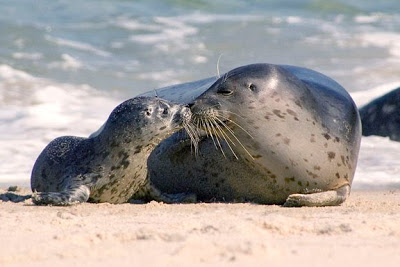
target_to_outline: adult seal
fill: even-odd
[[[386,94],[372,101],[359,109],[362,123],[362,134],[365,136],[376,135],[381,136],[388,137],[392,140],[396,141],[400,141],[400,88],[397,88]]]
[[[202,138],[199,144],[200,153],[196,156],[191,151],[190,142],[182,142],[176,134],[163,141],[149,157],[149,172],[151,181],[163,192],[174,193],[180,192],[195,193],[198,199],[204,201],[246,201],[267,204],[283,204],[287,206],[316,206],[339,205],[348,197],[356,167],[361,137],[359,113],[349,94],[338,83],[326,76],[312,70],[292,66],[265,64],[255,64],[237,68],[227,73],[217,80],[190,104],[192,112],[191,123]],[[161,96],[167,98],[172,95],[173,87],[158,91]],[[197,95],[199,88],[195,87],[193,94]],[[210,84],[211,78],[202,81]]]
[[[41,205],[67,205],[88,201],[95,202],[124,203],[132,199],[153,199],[168,202],[182,202],[190,196],[183,194],[171,195],[163,194],[159,191],[149,182],[147,174],[147,159],[154,148],[159,142],[186,125],[192,114],[187,107],[156,98],[138,97],[126,101],[115,108],[100,131],[88,138],[68,136],[58,138],[49,143],[37,159],[32,172],[31,181],[31,187],[34,192],[33,203]]]

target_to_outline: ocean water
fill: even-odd
[[[281,0],[258,1],[230,0],[198,0],[133,1],[119,0],[54,1],[3,0],[0,6],[0,106],[0,185],[20,184],[28,185],[31,170],[35,160],[46,144],[56,137],[64,135],[87,136],[99,128],[116,105],[124,100],[141,93],[168,85],[196,80],[216,75],[218,58],[221,73],[242,65],[263,62],[304,66],[321,72],[335,79],[349,91],[360,106],[400,85],[400,2],[396,0],[375,1],[371,0]],[[400,143],[381,137],[363,138],[354,187],[363,188],[387,187],[400,188]]]

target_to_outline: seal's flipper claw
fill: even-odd
[[[324,206],[336,206],[342,204],[346,200],[350,193],[350,185],[345,185],[335,190],[331,190],[323,192],[308,194],[293,194],[289,196],[283,206],[286,207],[298,207],[307,206],[311,207]]]
[[[32,196],[32,200],[34,204],[39,205],[45,205],[66,206],[86,202],[89,198],[90,192],[89,188],[85,185],[78,186],[72,187],[60,192],[35,192]]]

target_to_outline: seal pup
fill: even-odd
[[[365,136],[376,135],[386,137],[388,137],[392,140],[396,141],[400,141],[400,88],[398,88],[376,99],[365,105],[359,109],[360,114],[362,123],[362,134]]]
[[[39,156],[33,168],[31,179],[31,189],[35,192],[32,199],[35,204],[67,205],[88,201],[95,202],[124,203],[132,199],[153,199],[166,202],[177,202],[184,201],[190,196],[183,194],[171,195],[163,194],[151,185],[147,177],[147,158],[154,148],[159,142],[186,125],[192,114],[187,107],[156,98],[138,97],[126,101],[115,108],[110,115],[104,126],[95,136],[87,138],[68,136],[57,138],[51,142],[47,146]]]
[[[196,126],[203,138],[199,144],[200,153],[198,157],[190,156],[190,147],[173,135],[162,142],[149,157],[149,168],[150,180],[161,190],[168,193],[185,192],[195,193],[200,201],[247,201],[268,204],[283,204],[287,206],[315,206],[338,205],[344,201],[349,194],[357,162],[361,136],[359,114],[355,104],[346,90],[329,77],[309,69],[292,66],[265,64],[254,64],[237,68],[225,74],[191,104],[192,116],[191,123]],[[163,95],[164,91],[158,90],[159,95]]]

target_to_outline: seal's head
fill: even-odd
[[[164,139],[179,129],[184,127],[191,118],[191,113],[190,109],[184,106],[172,103],[168,101],[160,99],[156,97],[137,97],[128,100],[116,107],[110,115],[104,128],[104,129],[100,135],[106,135],[116,137],[134,138],[140,136],[144,142],[146,139],[151,140]]]
[[[302,91],[307,90],[296,78],[288,82],[291,77],[283,70],[273,65],[263,64],[256,64],[237,68],[227,73],[220,78],[191,105],[192,117],[192,122],[196,127],[206,131],[208,135],[215,138],[216,146],[223,150],[217,139],[223,139],[236,158],[234,150],[241,149],[247,153],[240,153],[256,159],[260,154],[260,150],[269,150],[269,148],[256,140],[265,140],[268,136],[267,132],[274,132],[277,128],[290,127],[292,120],[283,127],[282,120],[288,120],[284,117],[289,113],[296,115],[295,110],[301,108],[293,102],[300,99]],[[296,86],[296,90],[290,89]]]

